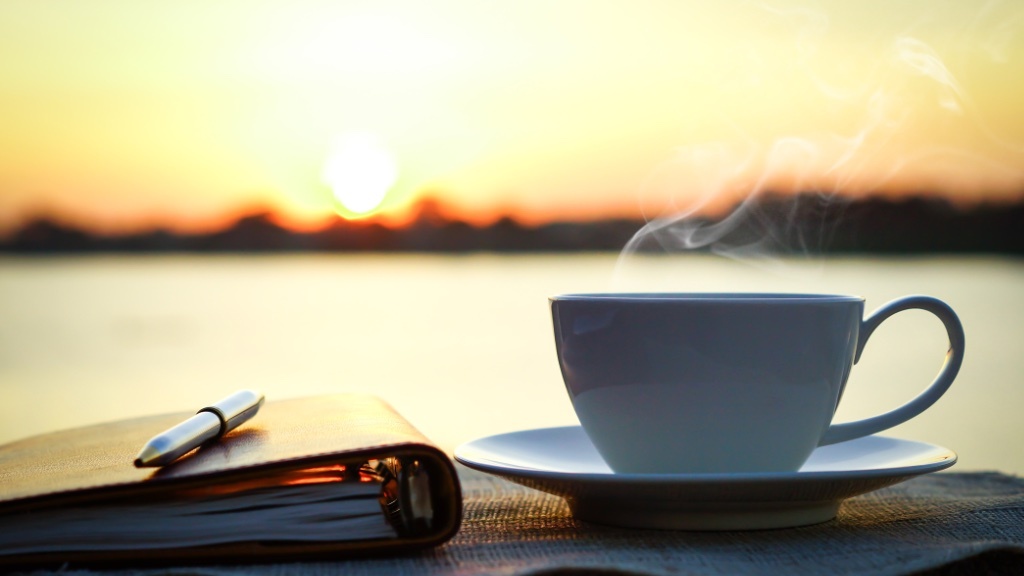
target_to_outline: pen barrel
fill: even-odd
[[[258,411],[264,400],[263,394],[249,390],[241,390],[209,406],[202,408],[198,414],[211,413],[217,416],[221,422],[218,435],[222,435],[253,417]]]

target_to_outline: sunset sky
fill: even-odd
[[[437,198],[452,216],[483,223],[507,212],[527,222],[647,214],[720,207],[743,195],[769,189],[816,189],[847,194],[937,192],[965,202],[1019,198],[1024,191],[1024,9],[1020,2],[835,0],[716,2],[676,0],[634,2],[413,0],[255,2],[251,1],[6,0],[0,4],[0,232],[10,231],[30,216],[48,214],[104,232],[160,226],[193,231],[222,225],[249,209],[272,208],[291,226],[315,226],[334,213],[400,217],[419,197]]]

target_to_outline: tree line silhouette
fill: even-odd
[[[959,208],[945,199],[923,196],[900,199],[873,197],[853,200],[807,193],[795,195],[765,195],[736,206],[729,217],[694,216],[648,222],[638,217],[587,222],[555,222],[531,226],[507,216],[483,227],[445,216],[436,201],[424,201],[411,225],[389,227],[377,222],[337,220],[321,230],[307,232],[291,230],[276,224],[268,211],[245,216],[223,230],[197,234],[181,234],[160,230],[118,235],[99,235],[45,218],[33,220],[0,242],[0,253],[29,255],[94,253],[317,252],[539,252],[619,251],[628,243],[645,252],[707,251],[749,249],[778,253],[829,254],[858,253],[885,254],[923,253],[1024,255],[1024,201]],[[645,231],[643,238],[633,238],[641,229]]]

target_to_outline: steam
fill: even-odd
[[[641,198],[670,199],[646,215],[646,224],[626,243],[619,262],[638,252],[678,252],[701,250],[763,266],[778,266],[780,253],[814,256],[827,246],[829,232],[853,196],[943,184],[968,167],[983,166],[990,178],[1023,183],[1021,144],[1000,136],[977,111],[970,95],[932,44],[908,30],[882,41],[886,56],[853,81],[826,78],[828,51],[822,49],[831,34],[829,16],[817,11],[758,6],[765,14],[783,21],[793,32],[790,66],[796,69],[827,105],[860,118],[847,133],[796,134],[764,139],[731,122],[723,140],[679,148],[641,184]],[[1002,15],[999,3],[987,3],[957,39],[958,54],[983,52],[992,62],[1006,62],[1014,56],[1012,44],[1024,22],[1024,15]],[[940,140],[924,149],[907,146],[907,127],[955,125],[969,125],[974,134],[1016,156],[1014,164],[968,151],[966,147]],[[788,202],[777,201],[782,193],[802,193]],[[970,44],[962,39],[983,32],[985,37]],[[994,20],[999,23],[986,29],[983,23]]]
[[[943,92],[939,98],[940,105],[951,112],[962,113],[963,109],[959,101],[963,99],[963,92],[956,80],[930,46],[915,38],[909,37],[901,37],[896,39],[894,53],[897,63],[902,63],[912,70],[935,81],[937,85]]]

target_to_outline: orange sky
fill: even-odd
[[[30,216],[46,212],[98,230],[117,231],[151,226],[196,229],[222,225],[241,211],[269,206],[291,224],[312,226],[337,213],[350,217],[364,210],[394,218],[427,193],[442,202],[453,216],[483,222],[508,212],[525,221],[664,213],[726,204],[736,197],[768,189],[820,188],[841,193],[935,191],[963,201],[1018,198],[1024,187],[1024,9],[1011,2],[861,1],[702,2],[675,0],[609,3],[574,1],[472,2],[468,0],[413,1],[169,2],[5,0],[0,8],[0,231],[8,231]]]

